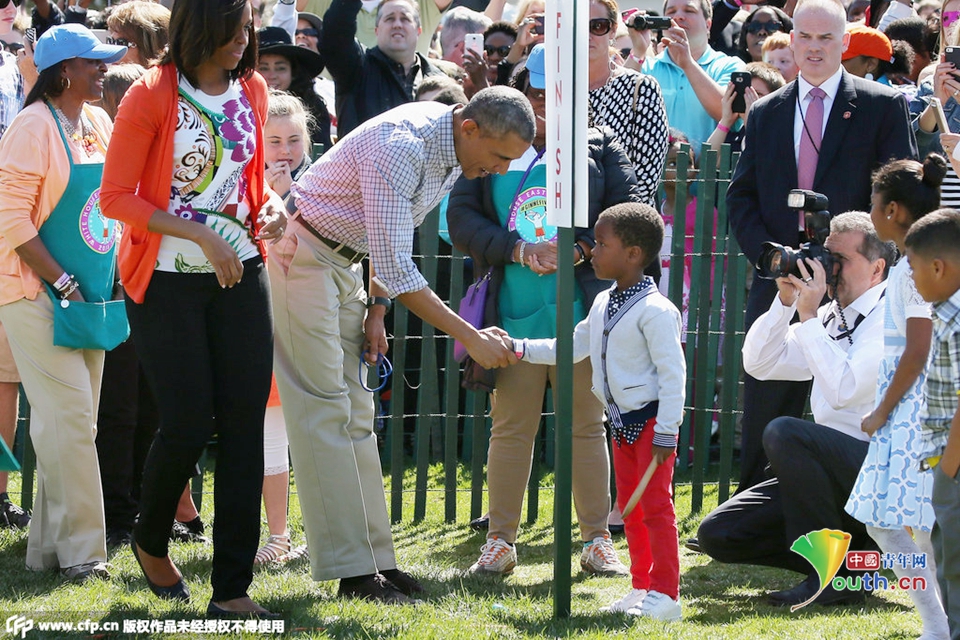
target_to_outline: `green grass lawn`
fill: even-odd
[[[519,564],[513,576],[505,579],[464,578],[462,571],[477,559],[483,538],[466,527],[470,482],[462,483],[458,523],[444,523],[440,473],[432,473],[426,519],[418,523],[405,522],[393,528],[399,565],[420,578],[428,591],[423,606],[393,607],[336,599],[336,582],[313,583],[304,563],[257,570],[250,595],[267,608],[284,613],[288,634],[300,638],[579,638],[688,638],[692,639],[791,638],[914,638],[920,634],[920,622],[905,592],[870,597],[864,607],[807,608],[794,613],[764,604],[765,592],[797,584],[799,575],[771,569],[723,565],[681,548],[683,621],[668,624],[597,612],[597,608],[622,596],[630,587],[628,579],[584,577],[579,572],[577,533],[574,523],[566,533],[575,541],[569,569],[573,572],[572,616],[558,621],[553,618],[553,574],[552,475],[542,479],[539,519],[533,526],[523,526],[518,542]],[[194,599],[187,605],[172,605],[151,595],[128,548],[112,554],[113,580],[79,585],[66,584],[55,572],[33,573],[23,567],[27,533],[0,529],[0,620],[16,614],[47,620],[80,621],[88,618],[98,621],[200,618],[210,597],[209,569],[212,547],[200,544],[172,545],[171,554],[186,577]],[[694,534],[700,516],[689,516],[690,487],[680,485],[677,497],[681,541]],[[291,499],[291,527],[296,544],[304,541],[296,497]],[[41,632],[34,628],[25,638],[91,638],[90,633]],[[212,518],[212,492],[203,502],[203,517],[208,523]],[[11,496],[19,495],[19,476],[11,477]],[[412,514],[413,492],[405,493],[406,514]],[[153,637],[225,637],[183,633]],[[622,559],[627,560],[625,540],[616,539]],[[706,505],[716,504],[715,490],[708,490]],[[118,632],[94,637],[132,637]],[[248,632],[242,637],[270,637]]]

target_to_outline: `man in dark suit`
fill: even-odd
[[[848,42],[842,5],[831,0],[805,0],[797,7],[791,41],[800,74],[798,79],[754,104],[748,121],[745,142],[727,197],[731,225],[739,245],[751,262],[757,264],[764,241],[795,247],[804,240],[798,213],[787,208],[787,193],[794,188],[812,189],[829,197],[830,211],[835,214],[851,210],[870,210],[871,172],[891,159],[916,158],[917,152],[906,100],[898,92],[880,84],[855,77],[843,71],[840,60]],[[761,439],[764,428],[774,418],[785,415],[801,417],[809,391],[809,382],[758,381],[747,374],[745,381],[742,433],[740,491],[766,479],[764,469],[767,463]],[[755,274],[746,309],[746,330],[769,307],[777,291],[776,284]],[[801,159],[808,161],[806,174],[798,170]],[[822,107],[810,93],[820,93]],[[821,127],[811,127],[813,120],[820,120]]]

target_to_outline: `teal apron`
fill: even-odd
[[[76,277],[84,302],[61,300],[57,305],[58,294],[50,285],[46,285],[54,304],[53,313],[53,345],[76,349],[112,349],[128,338],[129,330],[123,300],[112,300],[116,264],[115,254],[118,231],[116,220],[105,218],[101,211],[99,200],[103,163],[79,164],[74,163],[67,139],[52,106],[48,105],[55,120],[70,164],[70,174],[65,191],[51,214],[38,231],[40,238],[49,252],[66,272]]]
[[[104,163],[75,164],[61,124],[52,107],[48,104],[58,128],[70,165],[70,174],[66,188],[57,205],[39,230],[39,236],[48,250],[67,273],[76,276],[83,299],[90,302],[111,300],[114,285],[117,224],[115,220],[106,218],[101,212],[99,198]]]

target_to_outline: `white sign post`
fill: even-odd
[[[545,48],[547,140],[547,221],[558,228],[557,313],[557,349],[558,383],[553,391],[556,399],[554,520],[555,524],[554,565],[554,614],[558,619],[570,616],[571,577],[570,572],[571,541],[569,531],[571,521],[573,381],[573,309],[576,287],[573,262],[574,226],[588,227],[587,166],[588,32],[590,2],[586,0],[548,0],[545,15]]]
[[[545,52],[547,123],[547,219],[550,224],[561,227],[588,226],[587,167],[588,55],[589,1],[556,0],[547,4],[545,19]]]

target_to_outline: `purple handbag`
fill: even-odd
[[[474,327],[481,330],[483,327],[487,295],[490,281],[493,271],[492,266],[485,274],[469,286],[460,303],[458,310],[458,315]],[[462,343],[455,340],[454,347],[454,354],[457,361],[462,363],[469,354]]]

